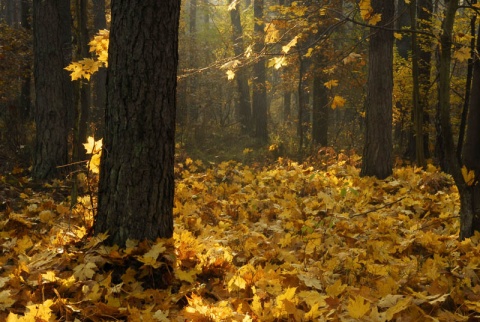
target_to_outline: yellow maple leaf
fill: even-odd
[[[461,62],[466,61],[471,58],[471,52],[469,47],[464,46],[454,52],[453,57],[456,59]]]
[[[92,262],[90,262],[83,264],[79,264],[73,268],[74,274],[73,274],[78,280],[83,281],[89,279],[91,279],[95,273],[95,269],[97,268],[96,264]]]
[[[343,107],[345,105],[346,101],[343,97],[336,95],[335,95],[332,101],[331,106],[332,109],[336,109],[338,107]]]
[[[347,310],[350,316],[356,319],[362,318],[370,309],[370,303],[365,301],[365,300],[362,296],[356,295],[355,299],[351,299],[349,300],[349,304],[347,306]]]
[[[287,45],[283,46],[282,45],[282,50],[284,53],[288,53],[291,48],[292,47],[296,46],[298,40],[298,36],[295,36]]]
[[[371,6],[371,0],[360,0],[359,5],[358,3],[360,10],[360,14],[363,20],[367,21],[370,17],[372,12],[373,12],[373,8]]]
[[[41,274],[42,278],[42,282],[47,283],[54,282],[58,279],[57,278],[54,271],[48,271],[44,274]]]
[[[157,261],[158,256],[162,253],[165,252],[166,249],[164,241],[160,240],[156,243],[156,244],[152,246],[150,250],[142,256],[136,256],[137,260],[138,260],[146,265],[151,266],[154,268],[159,268],[163,263]]]
[[[230,80],[234,79],[235,76],[235,72],[232,70],[227,70],[226,72],[227,76],[227,79]]]
[[[335,281],[335,283],[326,287],[326,292],[329,296],[334,297],[336,297],[341,294],[345,290],[347,286],[346,284],[342,284],[342,281],[339,279]]]
[[[51,317],[53,311],[49,308],[53,305],[53,300],[50,299],[45,301],[41,304],[35,304],[27,305],[27,312],[24,317],[24,321],[49,321]]]
[[[333,87],[339,86],[338,85],[338,80],[335,80],[335,79],[324,83],[324,85],[326,88],[331,89]]]
[[[377,14],[372,15],[369,20],[368,19],[369,24],[374,25],[379,24],[377,23],[381,21],[381,17],[382,15],[377,13]]]
[[[410,304],[411,300],[411,297],[400,299],[394,306],[390,307],[386,312],[385,311],[387,320],[392,320],[395,314],[404,310],[408,308]]]
[[[180,269],[175,269],[175,274],[179,280],[188,282],[192,284],[195,282],[198,271],[194,269],[193,270],[185,271],[184,271]]]
[[[463,177],[465,182],[468,186],[472,186],[474,184],[475,180],[475,174],[474,170],[469,170],[465,167],[467,166],[463,166],[461,170],[462,174]]]
[[[94,137],[90,136],[87,139],[87,143],[85,143],[83,144],[87,154],[95,154],[100,152],[102,148],[103,143],[103,139],[102,139],[95,141]]]
[[[293,301],[295,296],[296,289],[298,288],[294,287],[290,287],[292,288],[287,288],[284,293],[281,294],[276,297],[277,307],[281,308],[282,307],[284,306],[284,301]]]
[[[8,290],[4,290],[0,292],[0,310],[5,310],[9,308],[14,304],[16,300],[14,299],[10,293],[12,291]]]

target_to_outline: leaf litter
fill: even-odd
[[[52,191],[58,191],[61,181],[40,189],[30,187],[29,179],[17,173],[14,185],[7,175],[0,177],[2,199],[7,200],[0,217],[0,320],[9,321],[336,321],[465,321],[478,319],[480,315],[480,234],[459,243],[459,205],[457,191],[450,178],[431,165],[425,171],[411,167],[397,168],[389,179],[360,178],[354,163],[344,160],[321,166],[317,164],[299,164],[281,159],[271,166],[245,165],[231,161],[207,166],[201,162],[187,159],[176,165],[175,232],[171,240],[159,239],[153,242],[129,240],[125,248],[103,245],[107,235],[88,236],[92,222],[92,198],[81,197],[76,207],[70,211],[69,202],[54,198]]]

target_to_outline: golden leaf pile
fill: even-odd
[[[458,195],[449,178],[431,166],[425,171],[409,167],[396,169],[393,176],[384,181],[360,177],[353,158],[332,160],[322,165],[325,171],[318,170],[317,165],[302,165],[282,160],[272,166],[254,167],[229,161],[206,168],[201,162],[187,159],[176,166],[175,233],[173,239],[150,242],[128,241],[125,249],[102,245],[106,235],[85,237],[91,222],[90,205],[85,197],[74,210],[54,198],[65,184],[55,183],[38,191],[28,188],[28,179],[20,178],[23,185],[7,188],[17,192],[16,207],[2,212],[0,239],[2,269],[0,273],[0,321],[113,321],[391,321],[466,321],[480,316],[480,251],[479,236],[458,242]]]

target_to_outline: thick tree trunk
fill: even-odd
[[[472,88],[477,90],[471,91],[470,105],[468,110],[466,136],[463,152],[463,160],[465,165],[468,170],[474,170],[476,175],[475,182],[470,186],[465,186],[463,189],[459,188],[461,199],[461,216],[462,220],[461,227],[461,239],[469,237],[473,235],[475,231],[480,231],[480,182],[479,184],[480,175],[480,91],[477,89],[480,88],[480,62],[476,58],[473,63],[473,71]],[[480,26],[477,35],[477,40],[476,51],[480,50]]]
[[[180,2],[176,0],[148,0],[140,1],[118,0],[112,2],[112,17],[110,37],[107,89],[106,130],[102,155],[99,188],[98,213],[94,225],[95,233],[109,232],[109,242],[113,244],[124,245],[127,239],[155,239],[159,237],[171,237],[173,233],[174,160],[175,109],[176,105],[175,97],[178,56],[178,30],[180,7]]]
[[[463,152],[463,158],[465,165],[468,169],[475,170],[476,174],[480,177],[480,89],[480,65],[480,61],[476,58],[473,63],[473,73],[472,88],[475,89],[471,91],[470,104],[468,111],[466,134],[466,137]],[[480,50],[480,27],[478,28],[476,51]]]
[[[251,124],[251,107],[250,92],[248,82],[248,76],[244,68],[237,70],[235,79],[236,79],[239,95],[239,101],[236,114],[240,122],[243,134],[249,133],[252,127]],[[234,9],[230,11],[230,16],[232,27],[232,38],[234,53],[239,58],[244,52],[243,29],[241,23],[239,6],[238,2]]]
[[[373,0],[371,3],[375,13],[381,13],[381,20],[380,25],[386,29],[371,28],[371,34],[369,46],[368,81],[366,103],[366,124],[365,145],[363,153],[363,158],[361,176],[375,176],[380,179],[385,178],[392,174],[393,163],[392,158],[392,101],[393,79],[393,31],[388,29],[392,28],[392,21],[394,17],[394,0]]]
[[[54,0],[48,1],[34,0],[33,5],[34,53],[34,68],[36,103],[35,117],[36,125],[36,145],[34,157],[33,177],[42,179],[54,176],[57,171],[56,167],[66,164],[68,152],[68,124],[69,112],[72,108],[72,84],[68,72],[63,68],[71,62],[71,48],[70,1],[64,0]]]
[[[264,59],[261,57],[261,53],[264,48],[264,0],[254,0],[254,31],[256,40],[255,45],[255,51],[256,55],[259,55],[258,59],[253,68],[253,78],[252,111],[255,124],[255,138],[262,144],[268,143],[267,118],[267,104],[266,81],[266,71]]]

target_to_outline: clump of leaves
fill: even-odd
[[[254,167],[231,161],[207,166],[187,158],[176,166],[175,233],[171,240],[129,241],[124,249],[103,245],[104,234],[86,238],[80,212],[85,208],[72,209],[51,199],[48,193],[37,193],[27,187],[22,193],[22,209],[2,216],[0,242],[4,266],[0,274],[0,320],[25,321],[33,317],[44,320],[123,320],[170,321],[174,320],[217,321],[341,320],[364,321],[415,320],[466,321],[478,311],[478,278],[475,272],[478,265],[480,234],[462,242],[458,242],[458,194],[453,185],[436,185],[436,191],[426,191],[425,184],[429,178],[447,177],[431,166],[426,171],[410,167],[396,169],[391,177],[382,181],[371,178],[361,178],[352,157],[344,160],[336,154],[333,161],[321,159],[322,168],[282,160],[274,165]]]

